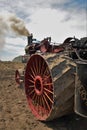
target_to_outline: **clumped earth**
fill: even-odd
[[[63,117],[60,118],[49,122],[42,122],[37,120],[32,114],[28,106],[26,98],[25,91],[23,87],[20,87],[16,84],[15,79],[15,70],[24,67],[23,63],[11,62],[0,62],[0,130],[36,130],[87,130],[87,119],[81,117],[75,114],[73,114]]]

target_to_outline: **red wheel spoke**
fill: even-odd
[[[39,60],[38,62],[39,74],[41,74],[42,68],[44,66],[41,65],[41,61]]]
[[[43,75],[43,81],[44,83],[44,78],[46,78],[46,80],[50,79],[50,75],[46,76],[48,75]]]
[[[40,106],[39,103],[39,96],[37,96],[37,109],[38,113],[40,113],[39,106]]]
[[[47,114],[47,110],[46,112],[47,108],[49,108],[50,111],[50,107],[48,103],[47,102],[47,107],[43,96],[41,98],[43,108],[42,111],[42,116],[45,114]]]
[[[38,74],[40,74],[40,68],[41,70],[40,65],[40,61],[38,60],[37,64],[38,62],[38,68],[37,66],[38,70]]]
[[[36,78],[32,75],[29,76],[34,80]]]
[[[39,105],[42,106],[42,103],[41,96],[39,96]]]
[[[36,76],[37,73],[37,70],[35,66],[33,64],[33,68]]]
[[[32,67],[30,68],[32,73],[34,77],[36,76],[34,71],[32,69]]]
[[[34,84],[34,82],[35,81],[28,79],[30,82]]]
[[[48,70],[47,66],[43,74],[44,75],[46,75],[46,71],[48,71]]]
[[[50,77],[50,75],[46,76],[44,74],[44,78],[45,76],[48,80]]]
[[[32,97],[33,101],[36,95],[35,92]]]
[[[45,107],[45,103],[42,95],[42,99],[41,97],[42,101],[43,107]]]
[[[29,85],[29,88],[34,88],[34,85]]]
[[[53,103],[52,99],[48,96],[46,92],[44,92],[44,93],[48,99],[49,99],[51,103]]]
[[[45,104],[43,106],[43,100],[41,95],[40,100],[40,106],[41,104],[40,112],[42,117],[45,112],[44,110]]]
[[[36,72],[37,75],[39,73],[38,68],[38,61],[37,60],[39,59],[35,60]]]
[[[43,86],[53,85],[53,83],[45,83],[47,84],[43,84]]]
[[[43,73],[44,69],[43,71],[44,65],[44,61],[41,66],[41,75],[43,75]]]
[[[50,90],[46,88],[44,88],[46,91],[52,94],[53,94],[53,91]]]
[[[37,96],[37,104],[40,105],[39,98],[39,96]]]
[[[47,101],[45,97],[45,95],[43,95],[44,100],[46,103],[48,109],[50,110],[50,106]]]
[[[30,95],[34,92],[34,88],[30,93],[29,91],[29,95]]]
[[[38,103],[36,102],[38,102],[37,98],[38,100],[38,96],[36,94],[35,100],[34,100],[37,105]]]

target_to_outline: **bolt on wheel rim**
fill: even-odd
[[[32,56],[31,56],[27,64],[25,74],[25,90],[29,106],[33,114],[40,120],[46,120],[49,116],[52,110],[53,102],[53,85],[50,71],[47,63],[42,56],[38,55],[34,55]]]

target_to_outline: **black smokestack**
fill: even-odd
[[[32,34],[27,37],[28,41],[28,45],[32,44],[33,36],[33,34]]]

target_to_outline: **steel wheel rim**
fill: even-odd
[[[40,120],[46,120],[49,116],[52,110],[53,104],[53,85],[50,71],[47,63],[42,56],[36,54],[32,56],[31,56],[27,64],[25,72],[25,90],[29,106],[32,112],[35,116],[37,118]]]

